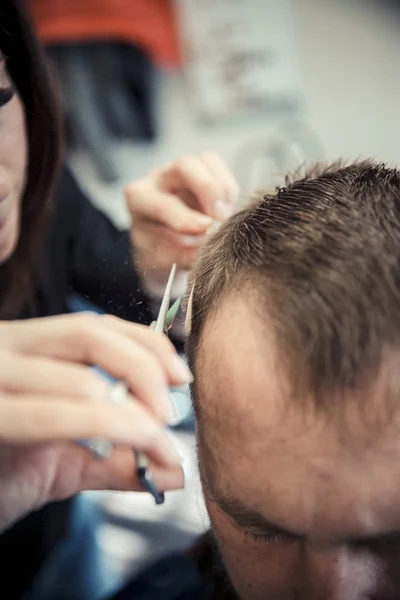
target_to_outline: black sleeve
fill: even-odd
[[[132,248],[128,231],[119,231],[103,213],[93,206],[80,189],[69,171],[63,169],[57,195],[56,210],[58,223],[55,228],[55,232],[67,233],[65,259],[67,266],[69,290],[79,294],[105,312],[133,321],[148,324],[152,319],[148,298],[143,288],[140,277],[134,265]]]

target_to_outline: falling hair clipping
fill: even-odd
[[[194,286],[194,282],[193,284],[190,293],[189,299],[187,304],[187,308],[185,322],[185,333],[186,335],[190,335],[191,331],[192,319],[192,306],[193,302]]]

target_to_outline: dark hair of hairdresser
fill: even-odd
[[[44,225],[50,205],[51,194],[59,160],[59,117],[50,77],[42,51],[35,39],[26,10],[20,0],[1,0],[0,50],[6,59],[9,73],[24,105],[27,132],[28,152],[28,167],[25,190],[22,201],[20,237],[14,254],[4,265],[0,266],[0,318],[12,318],[18,315],[31,298],[36,259],[40,248]]]

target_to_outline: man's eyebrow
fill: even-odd
[[[259,512],[247,507],[237,500],[226,498],[221,495],[213,495],[213,499],[217,506],[241,528],[251,530],[258,533],[276,534],[291,538],[302,540],[308,539],[305,534],[290,531],[268,520]],[[340,542],[344,544],[350,544],[368,546],[379,543],[392,544],[396,543],[397,547],[400,545],[400,531],[390,531],[371,535],[356,534],[343,537]]]
[[[301,539],[305,538],[304,534],[297,533],[289,531],[279,525],[272,522],[265,518],[261,513],[246,506],[237,500],[226,497],[220,494],[213,494],[212,497],[214,501],[224,514],[228,515],[240,528],[256,531],[260,533],[273,534],[280,534],[286,537]]]

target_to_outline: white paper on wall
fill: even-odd
[[[292,0],[176,0],[187,80],[192,103],[199,114],[208,119],[215,119],[249,111],[297,105],[300,99],[300,78],[296,59],[292,7]]]

